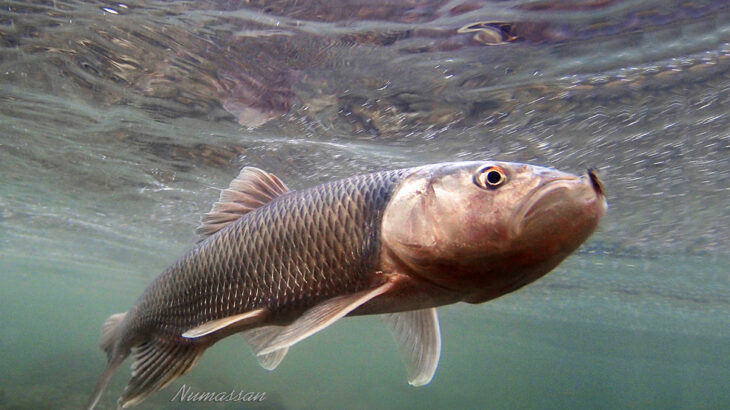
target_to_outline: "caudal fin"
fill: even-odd
[[[102,326],[100,339],[99,340],[99,345],[102,350],[106,352],[108,361],[107,366],[98,381],[94,391],[87,404],[85,409],[90,410],[95,407],[109,382],[118,367],[124,360],[129,353],[121,353],[114,349],[116,339],[118,338],[118,332],[119,326],[127,313],[117,313],[109,317]]]
[[[163,388],[175,379],[188,371],[194,366],[209,344],[192,341],[169,340],[160,338],[145,341],[131,348],[134,359],[132,366],[132,376],[123,394],[118,401],[118,407],[123,408],[135,405],[143,401],[146,397]],[[100,348],[106,352],[108,357],[108,365],[102,374],[85,409],[90,410],[95,407],[116,370],[119,366],[130,354],[130,349],[120,348],[117,343],[120,325],[124,319],[126,313],[121,313],[110,316],[103,325],[99,342]]]
[[[121,360],[111,361],[108,363],[106,368],[99,379],[95,388],[94,392],[90,398],[85,408],[88,410],[92,410],[96,405],[101,397],[105,389],[119,365],[124,361],[124,357],[122,357]]]

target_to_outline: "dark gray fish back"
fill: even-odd
[[[152,283],[138,301],[136,330],[179,334],[202,323],[263,307],[269,308],[275,316],[286,317],[302,311],[324,300],[371,286],[379,252],[379,229],[385,207],[406,170],[397,170],[353,177],[286,194],[240,219],[202,242],[181,258]]]

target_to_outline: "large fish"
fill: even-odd
[[[192,368],[207,348],[228,335],[241,333],[263,367],[272,370],[282,361],[289,347],[348,315],[383,314],[407,366],[409,383],[417,386],[430,382],[440,356],[440,332],[435,307],[458,302],[481,303],[515,290],[543,276],[561,262],[593,232],[607,207],[601,183],[592,171],[581,177],[542,167],[500,162],[453,162],[356,176],[293,192],[274,175],[255,168],[244,168],[205,217],[198,231],[206,237],[155,279],[128,312],[110,316],[101,329],[100,347],[107,353],[108,363],[87,406],[93,409],[118,366],[131,354],[133,358],[131,379],[119,401],[120,407],[134,406]]]

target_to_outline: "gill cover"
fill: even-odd
[[[501,248],[509,238],[510,203],[514,200],[504,190],[509,188],[511,171],[506,163],[462,162],[441,164],[418,168],[405,178],[394,194],[384,213],[382,232],[383,245],[386,251],[400,268],[436,283],[454,289],[471,287],[475,265],[492,250]]]

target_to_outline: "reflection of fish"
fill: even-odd
[[[103,325],[100,346],[108,354],[108,364],[88,405],[93,408],[117,367],[130,353],[134,356],[131,379],[119,403],[123,407],[134,405],[191,369],[207,348],[230,334],[241,333],[265,369],[274,369],[282,360],[289,347],[347,315],[382,314],[402,352],[412,385],[428,384],[434,374],[440,354],[440,334],[435,307],[458,302],[481,303],[520,288],[552,270],[591,234],[606,208],[602,187],[592,170],[583,178],[545,168],[510,163],[484,162],[456,162],[358,176],[292,192],[275,176],[254,168],[244,168],[207,215],[198,231],[207,237],[153,281],[129,312],[112,315]]]

